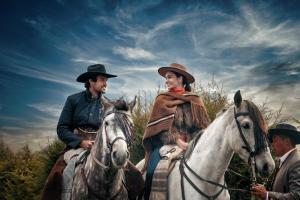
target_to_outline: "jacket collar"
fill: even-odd
[[[85,91],[85,96],[88,101],[97,100],[99,100],[101,98],[102,94],[101,92],[97,98],[93,98],[92,95],[92,94],[87,88]]]

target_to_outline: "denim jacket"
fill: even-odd
[[[86,129],[94,130],[98,130],[102,122],[103,118],[103,114],[102,95],[98,98],[93,98],[90,92],[88,90],[68,96],[63,109],[60,116],[57,127],[57,133],[59,138],[66,144],[68,148],[77,148],[82,140],[78,135],[74,134],[74,129],[79,127],[83,127]]]

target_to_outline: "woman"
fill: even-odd
[[[158,150],[164,145],[169,144],[176,144],[184,150],[186,150],[188,143],[198,131],[205,128],[209,125],[210,121],[209,117],[203,103],[197,95],[192,93],[190,84],[195,81],[193,76],[189,73],[187,71],[185,67],[177,63],[173,63],[168,66],[159,68],[158,73],[166,79],[166,83],[167,92],[159,94],[156,98],[150,118],[143,137],[143,143],[145,150],[145,164],[143,171],[147,170],[144,199],[149,199],[151,188],[153,174],[156,167],[161,158]]]

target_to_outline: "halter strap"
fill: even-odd
[[[183,155],[180,161],[179,168],[181,179],[181,187],[182,199],[185,200],[184,183],[184,178],[188,181],[191,186],[200,194],[210,200],[216,199],[222,192],[225,189],[235,191],[241,191],[245,192],[246,191],[248,192],[249,190],[230,188],[227,187],[225,182],[225,180],[223,185],[216,182],[205,179],[200,176],[194,171],[191,168],[187,163],[184,156]],[[255,170],[256,168],[255,155],[257,155],[257,152],[252,150],[243,133],[239,121],[236,119],[240,116],[250,116],[249,112],[244,112],[236,113],[235,107],[234,109],[234,116],[239,132],[240,135],[245,145],[246,146],[242,146],[247,150],[249,154],[249,158],[252,171],[252,182],[256,184],[256,174]],[[209,195],[205,193],[198,187],[197,187],[187,175],[184,170],[185,166],[197,179],[211,184],[221,188],[218,192],[212,195]],[[199,139],[197,138],[196,142]]]
[[[240,116],[248,116],[249,114],[249,112],[246,112],[236,113],[236,109],[234,107],[234,115],[235,119],[239,132],[240,135],[243,141],[246,146],[242,148],[245,148],[248,152],[250,155],[250,157],[253,157],[254,156],[254,152],[251,148],[244,135],[241,128],[239,121],[236,119]]]
[[[234,115],[235,119],[239,132],[240,135],[243,141],[246,146],[242,146],[248,151],[249,155],[248,163],[249,161],[250,163],[252,174],[252,182],[255,183],[256,183],[257,180],[256,175],[256,164],[255,155],[259,154],[258,153],[255,148],[254,151],[250,146],[245,137],[242,131],[239,121],[236,119],[240,116],[248,116],[249,114],[249,112],[244,112],[236,113],[236,110],[234,106]]]
[[[116,137],[111,143],[107,143],[108,148],[109,150],[108,154],[110,155],[112,151],[112,148],[115,142],[119,140],[122,140],[126,142],[127,144],[126,138],[120,137]],[[108,170],[110,168],[110,164],[108,165],[106,165],[99,160],[91,153],[91,155],[96,164],[97,164],[105,170]],[[105,114],[104,118],[105,118],[111,114],[118,113],[125,114],[127,116],[132,116],[125,111],[117,110],[114,109],[110,111]],[[106,128],[104,126],[105,135],[107,136]],[[129,154],[128,157],[130,156]]]

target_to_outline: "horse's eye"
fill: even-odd
[[[243,126],[242,127],[245,129],[249,129],[250,127],[249,123],[245,123],[241,125]]]
[[[106,120],[105,122],[105,126],[108,126],[109,124]]]

